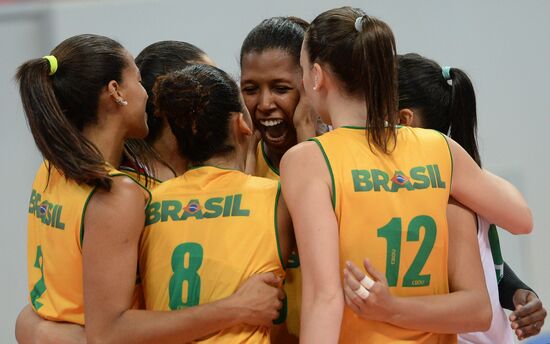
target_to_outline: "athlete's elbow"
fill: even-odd
[[[533,228],[533,219],[531,211],[529,207],[526,206],[522,208],[515,210],[511,218],[508,219],[506,223],[504,222],[499,224],[498,221],[495,221],[497,225],[505,229],[510,233],[516,235],[528,234],[532,232]]]
[[[86,342],[89,344],[106,344],[110,342],[103,337],[99,336],[93,336],[87,335],[86,338]]]
[[[526,218],[523,229],[522,234],[528,234],[532,232],[534,224],[533,223],[533,219],[531,210],[528,207],[526,210]]]
[[[480,310],[479,321],[480,331],[484,332],[489,330],[491,326],[492,320],[492,310],[490,302],[486,302],[486,303],[482,308],[482,310]]]
[[[86,343],[89,344],[112,344],[119,343],[121,342],[121,338],[117,338],[117,336],[113,335],[112,331],[90,331],[86,330]]]
[[[513,233],[516,234],[528,234],[532,232],[533,228],[533,219],[531,210],[527,207],[525,207],[525,208],[522,212],[523,215],[519,218],[520,220],[514,228]]]
[[[482,299],[478,301],[474,313],[469,316],[471,320],[470,327],[463,332],[483,332],[488,331],[490,327],[492,322],[492,310],[490,301],[487,295]]]
[[[303,288],[303,297],[302,301],[303,305],[303,308],[314,309],[317,313],[317,311],[321,310],[329,312],[336,312],[343,311],[344,305],[344,299],[342,293],[337,290],[331,290],[327,288],[321,288],[316,287],[312,288]]]

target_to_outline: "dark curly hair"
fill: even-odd
[[[240,96],[240,91],[234,80],[225,72],[215,67],[207,65],[192,65],[181,70],[158,77],[153,89],[155,109],[157,115],[166,117],[175,136],[181,153],[193,165],[200,165],[214,156],[223,154],[231,151],[235,148],[228,142],[229,136],[228,126],[231,113],[244,111]]]

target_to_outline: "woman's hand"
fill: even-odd
[[[316,136],[317,116],[306,97],[303,91],[301,93],[300,99],[295,109],[293,119],[293,124],[296,130],[297,138],[298,143],[305,141],[311,138]]]
[[[516,309],[510,316],[511,326],[515,331],[517,338],[520,340],[539,334],[547,316],[547,312],[543,306],[541,301],[536,294],[529,290],[519,289],[514,294],[513,301]]]
[[[373,278],[372,282],[367,285],[368,289],[361,283],[365,278],[366,274],[354,264],[348,261],[344,270],[344,284],[345,302],[352,310],[362,318],[367,320],[388,321],[393,315],[392,305],[393,305],[393,297],[390,293],[388,285],[385,276],[374,268],[374,266],[365,258],[364,266],[369,275]],[[365,289],[360,291],[361,287]]]
[[[278,277],[272,272],[265,273],[254,275],[244,282],[235,293],[230,297],[234,302],[237,308],[242,309],[242,322],[254,326],[271,326],[273,321],[279,317],[279,312],[282,307],[282,301],[285,296],[281,288],[282,278]]]

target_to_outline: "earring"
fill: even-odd
[[[116,102],[119,105],[123,106],[127,106],[128,104],[129,103],[125,100],[121,99],[117,99]]]

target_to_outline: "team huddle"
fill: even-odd
[[[387,24],[357,8],[343,7],[323,12],[310,23],[295,17],[267,18],[249,32],[240,49],[240,86],[198,47],[181,41],[161,41],[148,46],[134,59],[122,45],[107,37],[89,34],[74,36],[60,43],[49,55],[26,62],[17,70],[21,99],[34,140],[44,158],[33,183],[28,212],[28,271],[29,305],[19,313],[15,332],[19,343],[192,343],[511,343],[540,333],[547,313],[534,291],[522,282],[502,259],[495,225],[517,235],[532,231],[532,213],[520,192],[507,181],[482,169],[477,143],[475,94],[469,77],[459,68],[444,67],[418,54],[397,55],[393,33]]]

